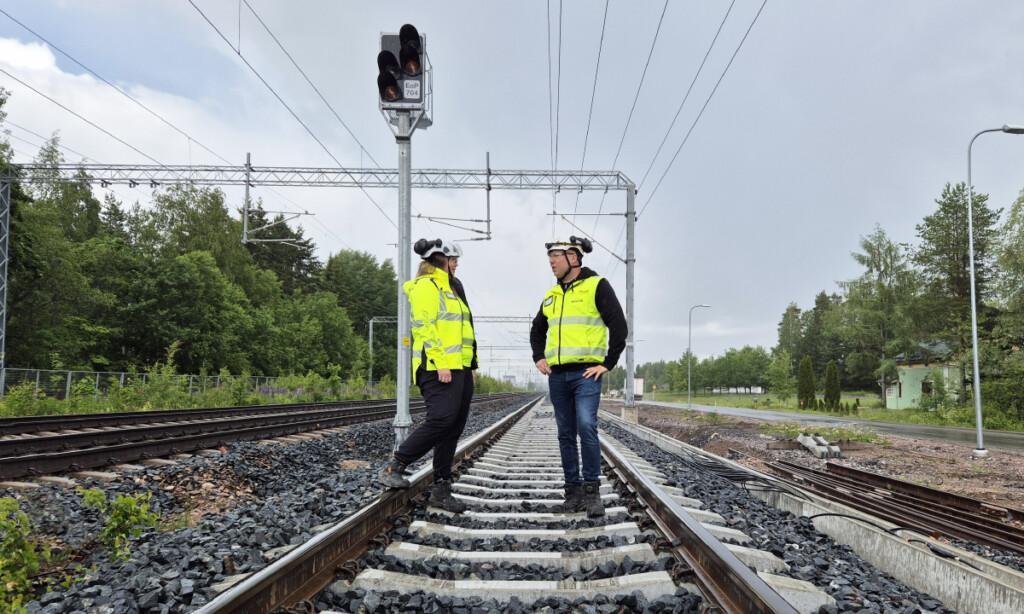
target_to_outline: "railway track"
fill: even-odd
[[[502,608],[560,599],[580,607],[614,604],[629,611],[641,602],[656,603],[675,611],[797,612],[780,594],[770,572],[786,567],[775,555],[737,545],[750,538],[724,525],[722,518],[667,484],[666,475],[611,438],[602,434],[602,456],[606,470],[600,487],[607,515],[591,520],[581,513],[563,514],[559,456],[552,410],[533,400],[491,427],[460,443],[456,456],[459,467],[453,490],[470,508],[459,516],[425,506],[424,494],[432,482],[432,469],[426,466],[411,476],[409,490],[388,490],[369,505],[298,546],[267,567],[238,581],[202,608],[202,612],[270,612],[279,608],[306,611],[325,599],[341,610],[442,608],[491,600]]]
[[[912,529],[926,535],[953,537],[1019,554],[1024,554],[1024,530],[1002,520],[1023,518],[1019,510],[994,505],[833,463],[827,463],[825,471],[808,468],[784,460],[766,465],[776,474],[793,484],[900,526]]]
[[[35,417],[2,420],[0,427],[0,480],[71,471],[77,471],[220,446],[236,441],[277,437],[389,418],[395,414],[394,400],[382,400],[206,409]],[[476,403],[501,402],[515,395],[505,393],[478,397]],[[417,399],[409,405],[413,414],[424,411],[423,402]]]

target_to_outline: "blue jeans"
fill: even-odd
[[[598,438],[597,415],[601,390],[600,378],[583,379],[583,370],[575,371],[556,372],[549,374],[549,396],[554,408],[564,479],[567,484],[578,484],[584,481],[598,481],[600,476],[600,448]],[[582,458],[582,481],[580,476],[580,458]],[[577,436],[580,442],[577,446]]]

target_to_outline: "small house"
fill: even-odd
[[[938,369],[944,380],[947,394],[956,397],[959,393],[962,374],[959,365],[951,361],[953,352],[945,342],[920,343],[913,351],[896,356],[898,379],[887,386],[885,397],[885,408],[890,409],[906,409],[919,407],[923,396],[932,393],[933,381],[933,372]]]

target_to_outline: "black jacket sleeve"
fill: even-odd
[[[451,277],[452,285],[456,292],[468,308],[469,304],[462,281],[454,277]],[[478,369],[478,351],[474,325],[474,331],[473,354],[470,369],[474,370]],[[472,312],[470,308],[470,325],[473,326]]]
[[[544,352],[546,344],[546,338],[548,330],[548,322],[543,313],[543,309],[539,308],[537,314],[532,323],[530,334],[530,343],[533,356],[533,362],[537,362],[545,357]]]
[[[603,320],[609,331],[608,349],[603,366],[610,370],[615,367],[622,352],[625,348],[628,329],[627,322],[620,304],[608,280],[604,277],[599,283],[596,290],[595,300],[596,306]]]

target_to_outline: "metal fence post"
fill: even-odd
[[[65,389],[65,401],[70,399],[72,372],[68,371],[67,373]]]

